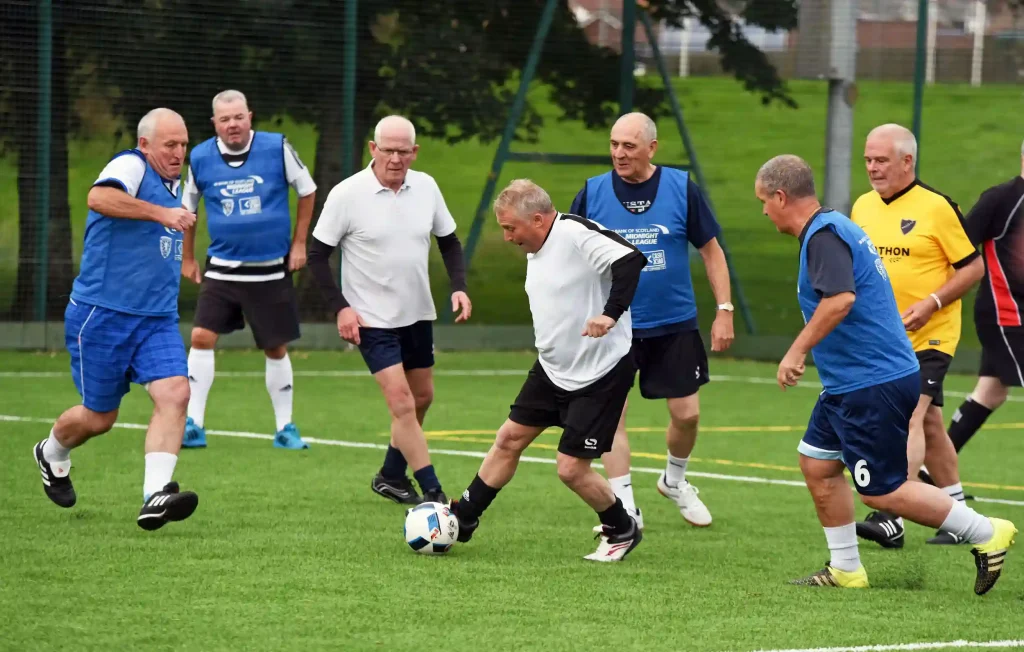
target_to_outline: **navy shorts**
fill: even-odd
[[[72,378],[86,408],[98,412],[108,412],[118,409],[123,396],[128,393],[132,382],[142,385],[165,378],[188,375],[187,356],[179,328],[177,316],[143,316],[124,313],[97,306],[71,301],[65,311],[65,345],[70,354]]]
[[[816,459],[842,461],[852,474],[858,492],[863,495],[880,496],[893,492],[908,480],[907,444],[909,421],[920,397],[920,373],[915,371],[898,379],[837,395],[822,392],[812,412],[806,432],[798,447],[800,454]]]
[[[370,372],[375,374],[383,369],[400,364],[407,370],[432,367],[434,363],[434,351],[431,321],[420,321],[407,326],[396,328],[383,328],[361,327],[359,349]]]

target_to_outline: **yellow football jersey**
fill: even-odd
[[[910,187],[885,200],[874,190],[862,195],[853,206],[851,219],[866,232],[884,263],[901,313],[936,291],[951,278],[955,270],[971,262],[977,255],[976,249],[966,234],[960,210],[951,199],[916,180]],[[961,333],[961,300],[956,300],[936,311],[921,329],[907,333],[915,351],[935,349],[954,356]]]

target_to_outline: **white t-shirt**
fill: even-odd
[[[312,235],[327,246],[341,246],[342,294],[369,327],[395,328],[437,319],[429,284],[428,263],[431,236],[443,237],[455,232],[456,224],[434,179],[426,173],[410,170],[398,193],[382,185],[374,174],[371,165],[339,183],[329,194]]]
[[[234,274],[229,271],[205,271],[205,276],[221,280],[250,282],[278,280],[286,276],[283,268],[275,268],[283,265],[284,261],[283,257],[265,261],[236,261],[212,257],[209,263],[220,268],[259,267],[266,267],[271,273],[261,275],[245,274]],[[284,163],[286,180],[299,197],[305,197],[313,193],[317,188],[308,168],[304,166],[291,144],[285,138],[284,143],[285,150]],[[189,165],[188,177],[183,194],[182,205],[191,212],[196,212],[202,195],[196,185],[192,169]],[[248,153],[255,133],[251,130],[249,140],[245,147],[237,151],[231,150],[218,138],[216,142],[221,154],[238,158],[226,161],[230,167],[239,167],[245,163],[244,154]]]
[[[139,188],[146,172],[146,164],[141,157],[132,154],[124,154],[109,161],[100,173],[93,185],[108,182],[115,182],[123,188],[126,193],[132,197],[136,197]],[[176,179],[171,181],[163,180],[164,185],[173,193],[177,192],[180,181]]]
[[[574,391],[590,385],[605,375],[629,352],[632,342],[631,312],[626,310],[612,329],[604,337],[596,338],[581,335],[588,319],[603,314],[612,284],[611,264],[635,251],[613,238],[615,234],[595,222],[574,216],[558,214],[540,251],[527,255],[528,261],[525,288],[529,298],[539,362],[553,384],[568,391]]]

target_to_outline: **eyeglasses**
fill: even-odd
[[[410,156],[415,152],[411,149],[401,149],[383,148],[377,147],[378,151],[385,155],[386,157],[390,157],[397,154],[401,158],[406,158]]]

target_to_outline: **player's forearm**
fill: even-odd
[[[301,245],[305,245],[309,233],[309,229],[312,219],[315,202],[315,192],[304,197],[300,197],[297,203],[296,223],[293,238],[293,243],[297,243]]]
[[[717,304],[727,303],[731,301],[731,290],[729,270],[724,251],[715,237],[699,250],[703,259],[708,279]]]
[[[132,197],[121,189],[104,186],[95,186],[90,191],[87,198],[87,204],[90,209],[105,216],[113,218],[133,219],[151,221],[159,221],[160,207],[145,201]]]
[[[603,314],[617,321],[628,308],[632,301],[642,272],[648,262],[645,256],[639,251],[634,251],[616,261],[611,265],[612,283]]]
[[[463,248],[456,234],[452,233],[446,236],[436,238],[437,242],[450,282],[452,292],[467,291],[466,272]]]
[[[842,322],[849,312],[855,300],[855,295],[851,292],[844,292],[833,296],[822,299],[811,318],[791,345],[790,350],[806,355]]]
[[[338,285],[330,266],[330,257],[335,248],[313,237],[309,249],[307,265],[320,291],[327,303],[329,311],[334,315],[349,306]]]
[[[195,232],[198,227],[198,223],[185,231],[183,239],[183,250],[182,255],[183,261],[193,261],[195,258]]]
[[[938,298],[943,307],[959,299],[969,291],[984,275],[984,263],[982,258],[978,257],[967,265],[955,271],[953,276],[934,293]]]

